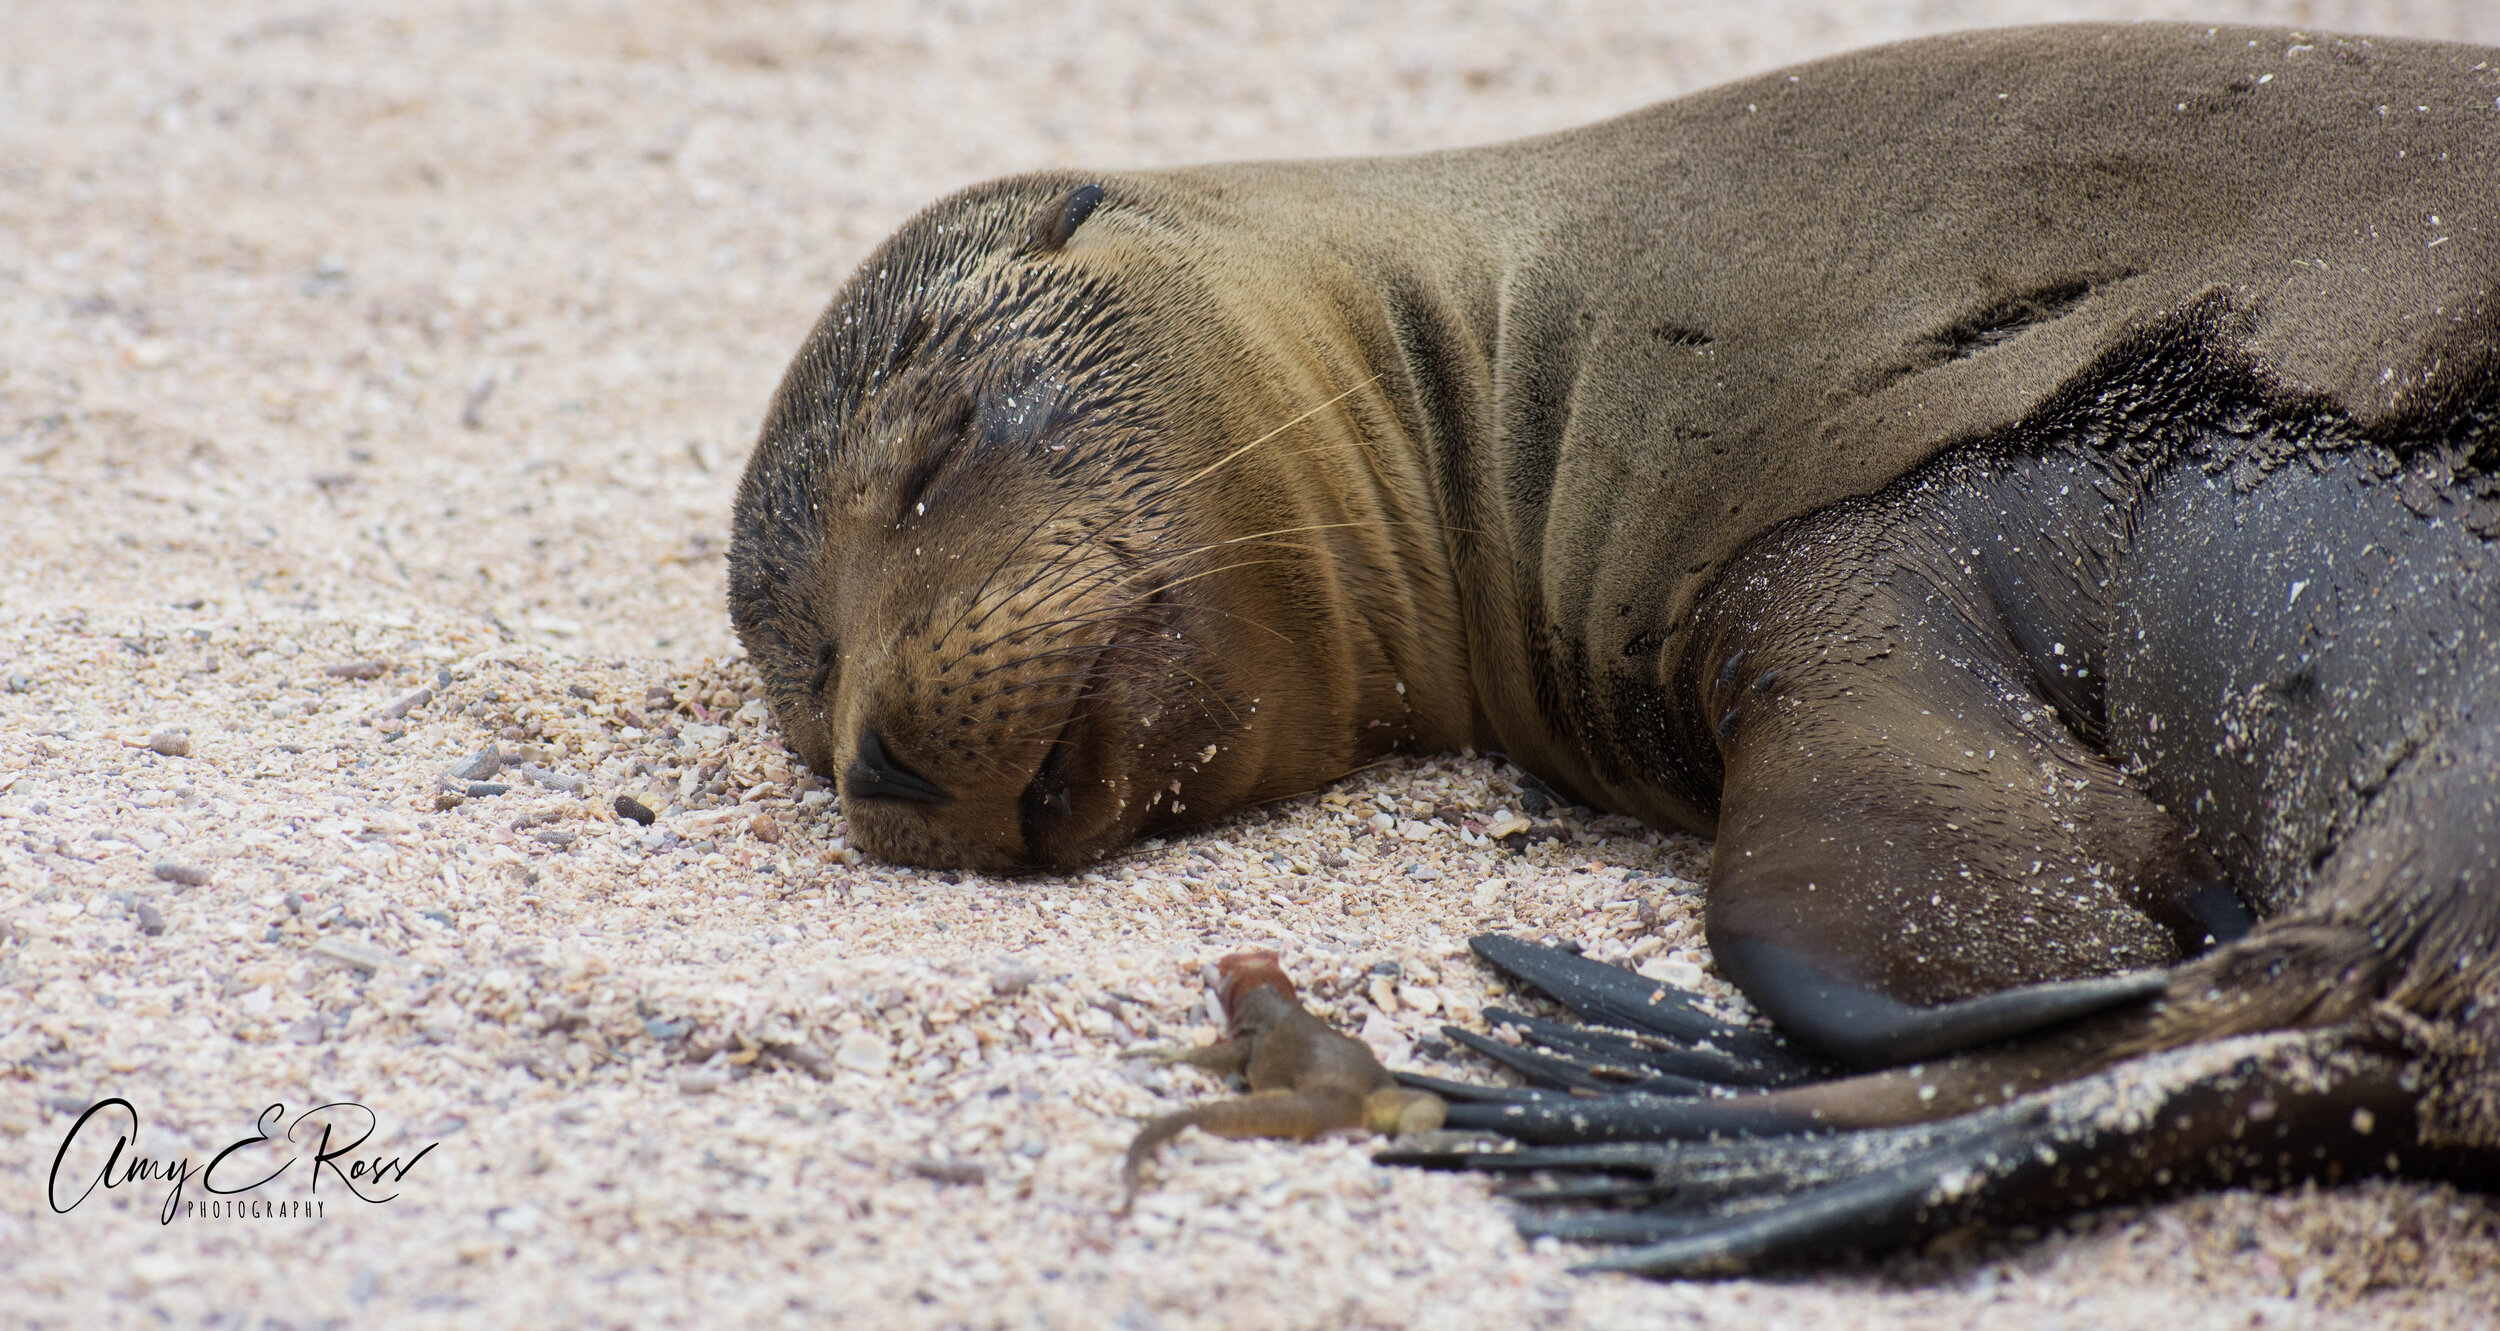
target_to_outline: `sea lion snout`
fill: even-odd
[[[853,801],[872,799],[898,799],[941,806],[953,803],[953,798],[945,789],[892,758],[874,729],[862,732],[854,747],[853,757],[844,772],[841,785],[844,798]]]
[[[1068,865],[1096,858],[1136,831],[1128,810],[1136,767],[1154,756],[1151,720],[1163,711],[1167,674],[1122,668],[1155,653],[1151,608],[1128,606],[1116,583],[1076,597],[1018,595],[943,603],[927,611],[919,632],[897,633],[853,662],[819,726],[832,742],[820,748],[794,744],[820,772],[836,779],[853,843],[878,857],[928,867],[1002,871]],[[785,734],[807,726],[808,700],[800,699],[786,712]]]

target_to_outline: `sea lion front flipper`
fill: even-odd
[[[1607,1030],[1568,1026],[1494,1008],[1483,1013],[1489,1026],[1508,1026],[1556,1058],[1450,1026],[1445,1035],[1544,1086],[1669,1095],[1702,1094],[1709,1087],[1765,1087],[1830,1077],[1838,1069],[1769,1033],[1740,1026],[1711,1015],[1682,991],[1618,967],[1498,935],[1470,939],[1477,954]],[[1846,1048],[1857,1066],[1890,1066],[2064,1023],[2164,992],[2168,973],[2156,970],[2022,987],[1933,1007],[1915,1007],[1862,988],[1846,987],[1775,945],[1740,939],[1734,946],[1749,952],[1740,967],[1753,983],[1780,993],[1776,1006],[1810,1005],[1818,1015],[1825,1047]]]
[[[2081,653],[2094,612],[2079,608],[2064,627],[2060,607],[2093,596],[2091,559],[2058,557],[1993,581],[1972,561],[1982,542],[1952,524],[2014,505],[2015,476],[1977,502],[1930,511],[1914,498],[1841,505],[1776,531],[1746,551],[1718,582],[1695,629],[1701,649],[1685,681],[1724,769],[1718,834],[1705,917],[1716,964],[1786,1033],[1855,1067],[1885,1066],[2051,1027],[2158,990],[2159,971],[2248,924],[2213,858],[2073,728],[2086,722],[2043,681]],[[2004,616],[2004,582],[2035,598],[2025,635],[2047,638],[2046,664],[2027,655]],[[2052,475],[2038,487],[2087,492]]]
[[[2160,996],[2170,983],[2167,970],[2149,970],[2024,986],[1930,1007],[1914,1006],[1836,979],[1788,949],[1755,939],[1734,938],[1723,943],[1718,960],[1731,973],[1744,975],[1747,994],[1769,1010],[1812,1014],[1812,1025],[1799,1034],[1861,1067],[1887,1067],[1970,1048],[2064,1024],[2125,1004]]]

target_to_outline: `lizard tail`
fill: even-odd
[[[1124,1196],[1118,1214],[1128,1214],[1139,1188],[1144,1164],[1162,1144],[1193,1126],[1222,1137],[1307,1139],[1332,1130],[1373,1126],[1370,1101],[1342,1091],[1291,1092],[1276,1091],[1200,1105],[1153,1119],[1141,1129],[1128,1148],[1123,1165]]]

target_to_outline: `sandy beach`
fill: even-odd
[[[0,844],[0,1323],[16,1326],[1705,1327],[2466,1327],[2500,1323],[2500,1200],[2420,1181],[2194,1196],[1817,1272],[1699,1284],[1571,1275],[1573,1249],[1521,1240],[1482,1180],[1373,1167],[1368,1143],[1175,1142],[1133,1216],[1116,1217],[1118,1157],[1138,1119],[1218,1092],[1211,1078],[1138,1055],[1215,1035],[1210,965],[1242,947],[1276,948],[1314,1008],[1400,1067],[1483,1080],[1491,1070],[1439,1040],[1498,993],[1464,941],[1487,928],[1558,940],[1720,993],[1697,918],[1709,843],[1563,807],[1518,855],[1472,831],[1525,807],[1517,773],[1476,755],[1417,756],[1075,875],[1005,879],[894,868],[848,847],[837,801],[780,747],[722,608],[730,496],[788,356],[868,247],[935,195],[1012,170],[1403,151],[1559,129],[1736,77],[1882,40],[2011,21],[2184,17],[2500,43],[2500,8],[2481,0],[1662,4],[722,4],[129,4],[0,6]],[[125,1112],[94,1118],[52,1176],[79,1115],[114,1096],[138,1116],[132,1155],[218,1168],[235,1193],[141,1177],[83,1193]]]

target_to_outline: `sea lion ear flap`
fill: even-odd
[[[1100,185],[1087,184],[1067,191],[1045,204],[1032,220],[1025,243],[1020,252],[1025,255],[1052,254],[1063,248],[1079,226],[1090,216],[1103,198],[1104,192]]]

